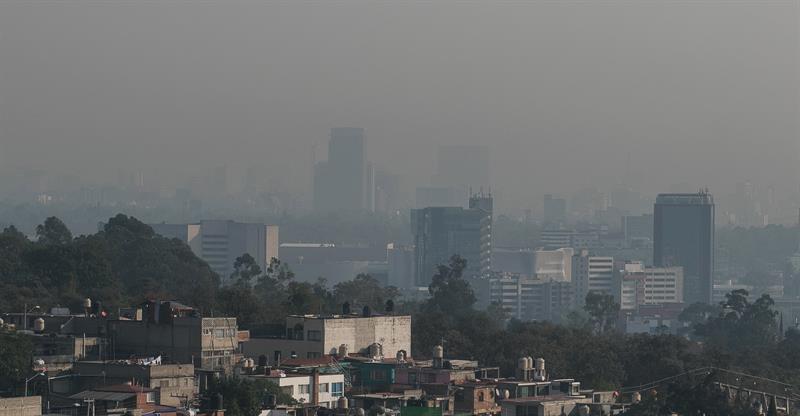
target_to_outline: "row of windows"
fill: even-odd
[[[203,328],[203,335],[212,335],[217,338],[229,338],[236,337],[237,335],[236,329],[230,328],[219,328],[221,329]]]
[[[320,383],[318,386],[318,393],[329,393],[335,397],[340,397],[343,395],[344,385],[340,382],[335,383]],[[311,393],[310,389],[311,385],[309,384],[301,384],[297,386],[297,394],[302,395]],[[285,386],[280,388],[283,392],[289,395],[294,395],[295,391],[294,386]]]

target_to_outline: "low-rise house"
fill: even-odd
[[[128,383],[135,383],[155,391],[158,404],[162,405],[179,407],[194,399],[197,394],[194,366],[190,364],[162,364],[156,359],[108,361],[80,361],[75,363],[72,371],[73,377],[52,381],[52,388],[55,393],[60,393],[64,384],[71,383],[70,390],[79,391],[100,388],[104,385],[118,385]]]
[[[426,384],[462,384],[480,379],[499,378],[499,367],[481,367],[477,361],[467,360],[444,359],[442,346],[435,346],[433,353],[433,359],[428,361],[416,361],[413,366],[398,367],[396,371],[396,384],[414,387],[419,387]]]
[[[580,407],[585,405],[588,410],[592,402],[592,398],[565,396],[557,395],[559,396],[532,397],[528,397],[512,399],[506,399],[501,402],[502,408],[502,416],[578,416],[580,414]]]
[[[243,376],[255,380],[266,380],[279,386],[282,391],[300,403],[334,409],[337,405],[337,400],[344,395],[344,377],[342,373],[317,369],[293,373],[280,370],[272,370],[265,374],[252,374]]]
[[[475,416],[495,415],[500,414],[501,410],[497,395],[497,384],[492,381],[467,382],[458,386],[454,396],[454,409],[457,414],[469,414]]]
[[[77,409],[78,414],[90,414],[102,416],[109,415],[123,415],[135,412],[143,414],[157,414],[163,416],[178,416],[176,407],[165,406],[158,404],[158,396],[156,390],[131,384],[121,384],[123,385],[106,386],[80,392],[68,397],[81,407]]]
[[[230,373],[235,365],[240,361],[240,342],[244,339],[238,330],[236,318],[228,317],[205,318],[197,310],[173,301],[149,301],[142,305],[141,312],[136,314],[132,319],[121,319],[109,321],[108,330],[113,355],[117,357],[134,356],[162,356],[166,362],[192,364],[200,369]]]
[[[392,315],[374,315],[366,307],[362,314],[350,314],[346,307],[342,315],[292,315],[287,317],[285,326],[280,333],[268,335],[253,335],[242,348],[246,356],[267,360],[272,365],[279,366],[283,361],[293,358],[318,358],[324,355],[346,356],[350,353],[369,354],[375,358],[394,357],[401,351],[409,358],[411,351],[411,317],[407,315],[396,316]]]

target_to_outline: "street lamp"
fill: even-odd
[[[24,303],[23,324],[23,329],[27,329],[27,314],[34,311],[35,310],[39,310],[41,306],[37,305],[33,306],[32,308],[28,309],[27,302],[25,305]]]
[[[45,373],[41,372],[34,374],[33,376],[25,380],[25,388],[24,397],[27,397],[28,395],[28,383],[35,378],[39,376],[45,376]]]

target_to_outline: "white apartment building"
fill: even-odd
[[[618,298],[622,310],[635,310],[640,305],[651,304],[683,303],[683,267],[646,267],[640,262],[625,264],[621,274],[620,290]]]
[[[576,306],[582,306],[586,295],[591,291],[599,292],[613,295],[617,295],[616,287],[616,281],[614,269],[614,258],[607,256],[590,256],[588,250],[583,250],[572,258],[572,279],[574,287]]]
[[[196,255],[208,263],[212,270],[220,276],[223,282],[227,283],[230,276],[233,272],[233,266],[236,258],[246,253],[252,256],[262,270],[266,270],[272,257],[278,258],[279,242],[279,227],[257,223],[241,223],[233,221],[217,220],[203,220],[198,223],[186,224],[150,224],[154,231],[162,236],[179,239],[187,244]]]
[[[534,274],[537,279],[545,281],[553,281],[568,282],[572,280],[572,258],[575,251],[571,248],[561,248],[554,250],[538,250],[534,252]]]
[[[290,373],[278,372],[278,373],[265,376],[249,376],[255,379],[265,379],[279,386],[283,392],[291,396],[300,403],[309,404],[314,404],[331,409],[336,408],[337,400],[344,395],[344,375],[340,373]]]
[[[529,320],[559,322],[562,318],[574,304],[574,294],[571,282],[551,280],[542,280],[511,275],[500,278],[490,279],[489,283],[490,301],[499,304],[511,317],[521,320]]]

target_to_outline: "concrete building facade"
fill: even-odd
[[[614,261],[613,257],[590,256],[588,250],[581,250],[581,252],[573,256],[572,273],[575,297],[578,307],[582,306],[586,296],[590,291],[594,291],[613,295],[617,294],[616,290],[617,284],[615,277],[614,265]]]
[[[223,282],[227,282],[233,271],[235,259],[246,253],[252,256],[262,270],[266,270],[269,265],[270,259],[279,257],[279,226],[266,225],[259,223],[241,223],[233,221],[215,220],[203,220],[198,223],[188,224],[150,224],[155,232],[166,237],[179,239],[189,245],[194,253],[208,263],[212,270],[222,278]]]
[[[490,302],[499,304],[511,317],[521,320],[526,320],[560,322],[575,303],[573,287],[572,282],[544,280],[523,277],[516,275],[511,275],[500,278],[490,279],[489,284]]]
[[[202,318],[191,308],[172,302],[149,302],[144,308],[142,320],[113,320],[108,322],[108,335],[113,349],[112,354],[117,357],[138,356],[162,356],[165,362],[178,363],[192,363],[196,367],[208,370],[220,370],[229,372],[238,360],[239,343],[244,340],[238,330],[236,318]]]
[[[535,276],[537,279],[545,281],[553,281],[570,282],[572,279],[572,258],[575,251],[571,248],[562,248],[554,250],[538,250],[534,252]]]
[[[400,351],[404,351],[407,357],[411,357],[411,317],[407,315],[396,316],[322,315],[294,315],[286,318],[285,334],[279,337],[262,338],[253,337],[244,346],[244,353],[250,357],[265,357],[270,363],[277,364],[292,357],[305,358],[317,358],[323,355],[338,355],[343,345],[348,353],[371,354],[371,350],[383,357],[394,357]]]
[[[620,304],[621,310],[635,310],[642,305],[673,303],[683,303],[683,271],[681,267],[662,268],[654,267],[646,267],[641,263],[627,263],[620,272],[620,290],[616,298]]]

